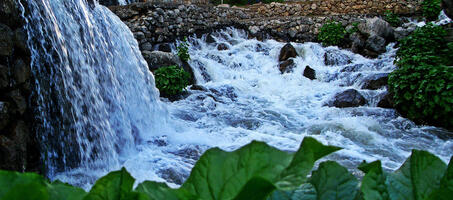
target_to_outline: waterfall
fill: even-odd
[[[36,131],[39,136],[45,165],[47,169],[47,175],[52,178],[58,173],[75,168],[100,169],[107,171],[118,168],[121,162],[121,158],[134,153],[138,144],[158,133],[166,126],[167,111],[158,100],[158,92],[154,85],[154,79],[139,51],[137,42],[128,28],[120,19],[105,7],[85,0],[34,0],[26,1],[22,0],[22,8],[26,22],[26,28],[29,37],[28,42],[32,57],[31,67],[35,81],[34,97],[37,101],[36,116]]]

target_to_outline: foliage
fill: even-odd
[[[445,30],[441,27],[428,24],[426,26],[418,28],[413,34],[400,41],[400,47],[397,52],[397,58],[396,62],[398,69],[391,73],[389,77],[389,91],[394,94],[395,107],[404,115],[418,123],[424,123],[443,126],[450,129],[453,128],[453,122],[450,117],[453,116],[453,68],[448,66],[453,65],[453,43],[449,44],[445,43],[443,38],[446,34]]]
[[[350,29],[346,30],[347,34],[352,34],[358,32],[359,32],[358,26],[359,24],[358,22],[354,22],[351,24],[352,26]]]
[[[319,40],[325,45],[339,45],[345,37],[347,32],[344,28],[341,23],[332,21],[327,23],[322,26],[318,35],[318,40]]]
[[[441,0],[425,0],[421,3],[421,7],[423,15],[427,20],[432,21],[436,20],[438,17],[442,9],[441,6]]]
[[[187,41],[187,37],[184,37],[183,41],[177,46],[177,54],[182,61],[184,62],[188,62],[190,59],[190,55],[188,51],[189,49],[189,45]]]
[[[161,92],[162,96],[168,96],[176,95],[182,92],[184,88],[190,84],[190,81],[191,75],[187,72],[181,67],[177,66],[170,66],[166,67],[162,67],[158,69],[154,72],[156,86],[159,90]]]
[[[384,18],[386,22],[387,21],[391,26],[396,27],[400,26],[402,22],[400,18],[395,14],[390,11],[391,10],[386,10],[384,14]]]
[[[399,199],[414,200],[426,200],[449,199],[453,194],[453,157],[448,166],[437,157],[427,152],[415,150],[398,171],[391,173],[383,172],[380,162],[364,163],[358,167],[365,173],[361,184],[347,169],[332,161],[321,162],[317,170],[313,171],[311,177],[307,178],[316,160],[340,149],[332,146],[325,146],[312,138],[306,137],[297,153],[289,153],[278,150],[260,142],[253,142],[233,152],[226,152],[216,148],[208,150],[195,165],[187,181],[178,189],[169,188],[166,184],[148,181],[141,183],[133,190],[133,186],[135,181],[124,168],[119,171],[112,172],[99,179],[88,193],[81,189],[58,182],[49,183],[40,176],[32,173],[21,173],[5,171],[0,171],[0,200],[28,199],[39,200],[185,200],[194,200],[198,199],[209,200],[235,199],[240,200],[313,200],[317,199],[330,200],[369,200],[380,199],[395,200]]]

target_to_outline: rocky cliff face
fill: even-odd
[[[24,23],[21,17],[16,0],[4,0],[0,6],[0,104],[0,169],[23,171],[39,171],[39,152],[37,140],[32,129],[32,122],[33,116],[30,105],[32,86],[30,67],[30,53],[26,43],[27,39],[26,32],[23,27]]]

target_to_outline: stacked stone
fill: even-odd
[[[31,129],[31,122],[33,118],[30,107],[31,82],[30,63],[30,54],[27,45],[27,36],[23,26],[23,21],[19,13],[16,0],[4,0],[0,8],[0,169],[23,171],[35,171],[38,169],[39,157],[39,151],[37,147],[36,138]]]

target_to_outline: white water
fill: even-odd
[[[326,144],[344,147],[341,151],[329,157],[352,169],[363,160],[372,161],[380,158],[387,169],[395,169],[408,157],[412,148],[428,150],[447,162],[453,151],[452,139],[440,139],[434,135],[452,135],[438,128],[417,126],[408,120],[398,116],[394,110],[374,107],[384,89],[373,91],[361,90],[362,79],[370,74],[388,72],[394,69],[392,62],[395,51],[390,45],[387,53],[378,59],[371,60],[332,47],[324,48],[314,43],[294,44],[300,56],[294,60],[297,66],[292,73],[280,74],[277,61],[278,53],[284,44],[271,40],[263,42],[248,39],[246,34],[232,28],[218,34],[217,41],[227,43],[230,50],[218,51],[215,45],[206,44],[203,39],[190,38],[191,64],[195,69],[198,84],[206,87],[207,91],[188,91],[192,94],[182,101],[161,103],[158,99],[153,79],[138,49],[138,45],[128,28],[104,6],[90,6],[83,0],[40,0],[28,2],[28,7],[32,12],[27,18],[30,38],[29,45],[32,50],[32,67],[37,86],[36,90],[39,106],[38,131],[43,145],[49,177],[87,188],[98,178],[110,171],[125,166],[139,182],[146,180],[166,181],[175,186],[187,177],[198,156],[208,148],[217,146],[227,150],[233,150],[254,140],[260,140],[283,150],[296,151],[304,136],[312,136]],[[335,94],[349,88],[356,88],[368,99],[368,105],[357,108],[338,109],[324,106]],[[325,66],[323,56],[326,51],[334,51],[352,58],[351,66],[356,66],[355,72],[339,72],[346,66]],[[301,75],[307,64],[316,70],[317,80],[311,81]]]

